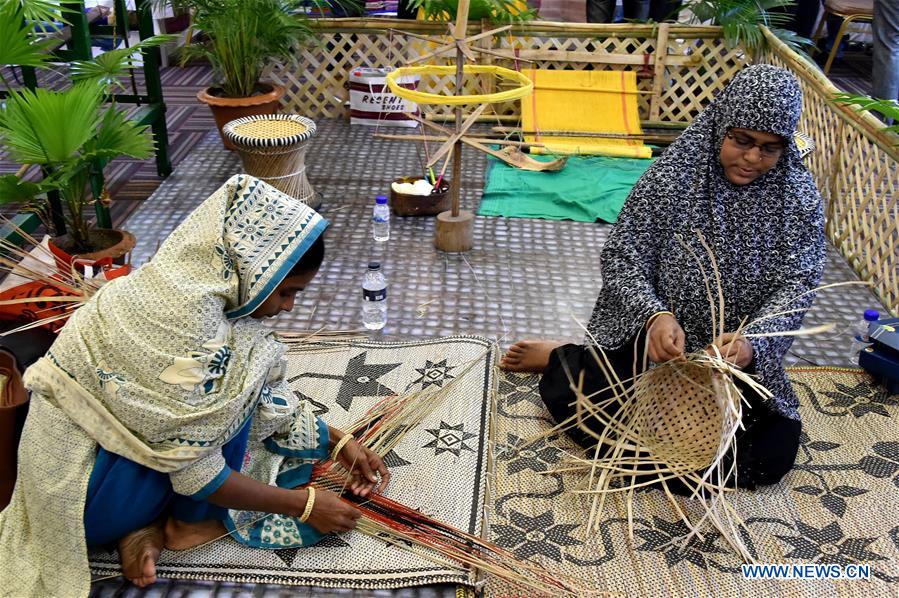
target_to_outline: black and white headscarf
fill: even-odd
[[[825,258],[822,200],[811,176],[801,162],[793,137],[801,111],[802,95],[798,82],[788,70],[767,65],[745,67],[639,180],[627,200],[601,255],[602,286],[588,329],[600,346],[616,349],[632,338],[653,312],[671,310],[685,331],[687,352],[700,350],[714,339],[705,283],[695,257],[676,240],[680,237],[700,259],[706,272],[711,275],[711,264],[694,231],[700,231],[714,251],[722,278],[726,331],[736,330],[740,323],[787,310],[799,310],[750,325],[744,332],[772,332],[798,329],[814,295],[796,298],[819,284]],[[776,134],[783,138],[787,147],[775,167],[748,185],[738,187],[726,179],[719,157],[724,136],[731,127]],[[797,401],[781,364],[792,341],[791,337],[749,338],[754,350],[754,367],[762,382],[775,396],[769,407],[787,417],[798,420]]]

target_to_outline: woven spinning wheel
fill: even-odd
[[[245,117],[231,121],[223,127],[223,134],[235,147],[240,156],[245,172],[262,180],[305,203],[309,203],[315,193],[305,174],[305,159],[308,141],[315,134],[316,126],[312,120],[296,115],[277,114]]]
[[[632,423],[635,435],[640,440],[640,444],[655,456],[672,466],[685,471],[703,471],[712,465],[719,450],[729,414],[728,400],[740,400],[735,388],[729,393],[725,385],[733,383],[727,375],[719,373],[712,368],[693,362],[667,362],[647,372],[638,378],[633,388],[635,405]]]

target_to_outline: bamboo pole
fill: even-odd
[[[666,68],[666,64],[670,59],[668,56],[668,38],[670,26],[668,23],[662,23],[659,28],[655,51],[654,53],[657,58],[654,65],[654,72],[652,94],[650,105],[650,119],[657,120],[660,118],[661,108],[661,97],[663,90],[663,82],[666,80],[664,76]]]
[[[440,136],[392,134],[375,133],[371,136],[378,139],[393,140],[422,141],[445,141],[450,138],[446,136]],[[481,140],[487,143],[498,145],[507,145],[521,147],[545,147],[544,144],[492,138],[486,135],[468,134],[465,137]]]
[[[456,84],[453,95],[461,95],[464,82],[464,74],[465,54],[462,47],[464,37],[467,29],[470,0],[460,0],[458,4],[456,21],[453,33],[457,45],[456,62]],[[452,179],[452,204],[451,213],[454,218],[459,216],[460,204],[461,176],[462,140],[457,139],[453,152]],[[456,106],[455,111],[455,131],[458,138],[464,133],[463,125],[463,112],[461,106]]]
[[[521,49],[517,57],[509,57],[508,60],[551,61],[642,66],[646,64],[642,55],[611,52],[601,52],[531,49]],[[703,61],[701,55],[695,54],[686,56],[673,55],[666,58],[667,63],[679,66],[700,66]],[[647,65],[655,65],[656,59],[651,55]]]
[[[513,127],[506,127],[498,126],[492,128],[492,132],[505,134],[514,133],[525,135],[538,135],[552,137],[575,137],[594,138],[627,139],[642,140],[652,143],[665,143],[670,144],[679,136],[675,134],[638,134],[612,133],[577,131],[553,130],[526,131]]]
[[[658,25],[628,24],[600,24],[542,21],[532,21],[513,24],[511,31],[515,35],[529,35],[543,33],[569,33],[586,37],[652,37],[656,34]],[[382,18],[377,19],[351,18],[330,18],[328,19],[315,19],[311,26],[315,31],[326,32],[352,32],[361,30],[387,32],[392,29],[443,35],[446,30],[446,22],[436,21],[413,21],[404,19]],[[670,27],[669,34],[679,39],[716,39],[724,37],[722,27],[713,26],[674,24]],[[478,26],[470,23],[465,30],[473,34],[479,33]]]
[[[480,115],[474,122],[518,122],[520,117],[513,115]],[[431,113],[424,116],[427,121],[437,121],[449,123],[455,122],[456,118],[455,114]]]

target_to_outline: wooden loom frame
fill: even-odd
[[[871,281],[876,294],[891,313],[899,316],[899,147],[895,136],[880,131],[882,125],[872,116],[832,101],[836,88],[813,66],[766,32],[770,44],[760,61],[786,67],[796,73],[805,95],[801,130],[812,137],[818,149],[806,160],[826,201],[827,235],[863,280]],[[503,53],[517,51],[518,59],[534,61],[534,68],[605,69],[638,69],[638,90],[638,105],[643,125],[676,129],[685,127],[749,60],[742,48],[727,48],[720,27],[668,24],[651,25],[554,23],[538,21],[514,25],[510,30],[478,40],[479,46]],[[433,49],[422,43],[410,43],[395,30],[438,36],[446,32],[446,23],[385,19],[323,19],[314,23],[321,43],[298,51],[299,70],[289,64],[277,64],[268,72],[272,81],[287,86],[283,109],[311,117],[347,118],[349,93],[345,86],[352,67],[395,65],[410,62]],[[486,121],[518,122],[519,108],[515,102],[495,105],[498,115],[480,117]],[[453,120],[452,107],[424,107],[425,117],[434,120]],[[431,78],[424,91],[447,94],[452,88],[452,80]],[[515,60],[483,53],[481,62],[515,69]],[[468,36],[491,30],[490,23],[469,23]]]

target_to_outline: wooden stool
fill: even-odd
[[[223,128],[223,134],[234,146],[240,156],[245,173],[258,178],[283,192],[307,204],[314,204],[313,197],[316,193],[308,181],[305,171],[305,159],[308,141],[315,135],[316,127],[312,120],[296,115],[274,114],[245,117],[228,122]]]
[[[824,0],[824,13],[813,39],[816,43],[822,37],[823,29],[829,13],[843,19],[824,67],[823,72],[828,74],[843,38],[847,33],[860,31],[856,29],[849,30],[849,25],[854,22],[870,24],[873,20],[873,0]]]

